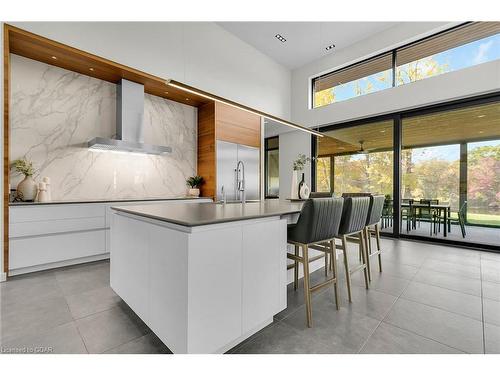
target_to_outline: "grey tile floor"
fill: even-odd
[[[451,224],[451,232],[448,232],[447,239],[457,241],[468,243],[472,245],[476,243],[496,245],[500,242],[500,232],[499,228],[468,225],[466,225],[466,238],[462,237],[460,226],[457,224]],[[402,227],[402,233],[406,233],[412,235],[416,235],[424,237],[440,238],[444,238],[442,228],[439,233],[430,235],[430,222],[423,222],[416,228],[412,229],[408,232],[406,232],[406,220],[404,220]],[[391,227],[381,230],[384,232],[392,233],[393,229]]]
[[[253,353],[500,353],[500,254],[414,242],[383,239],[383,272],[379,273],[374,257],[372,268],[373,278],[369,290],[365,290],[362,273],[353,275],[353,303],[347,301],[344,276],[341,271],[341,309],[335,309],[332,287],[313,295],[313,328],[306,328],[302,284],[297,291],[288,286],[288,308],[276,315],[273,323],[229,351],[236,354]],[[168,349],[154,334],[109,287],[109,262],[105,261],[15,277],[0,285],[0,342],[1,352],[24,351],[48,351],[58,353],[171,353]],[[353,243],[349,250],[351,264],[357,262],[357,251]],[[318,282],[325,276],[322,269],[312,275],[312,282]]]

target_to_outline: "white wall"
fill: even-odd
[[[366,95],[314,109],[310,109],[310,82],[312,78],[326,72],[340,68],[408,43],[451,27],[457,23],[429,22],[411,22],[398,25],[376,34],[351,46],[297,69],[292,72],[292,121],[312,127],[328,124],[338,123],[402,110],[409,109],[492,92],[500,89],[500,61],[483,64],[405,85]]]
[[[300,131],[293,131],[280,134],[279,139],[279,194],[281,201],[291,197],[291,183],[293,167],[293,161],[296,160],[299,153],[304,154],[309,157],[311,156],[311,138],[310,134]],[[311,186],[311,173],[310,163],[308,163],[303,171],[305,175],[305,180],[308,185]],[[299,181],[301,177],[299,174]]]
[[[289,118],[290,112],[290,71],[217,25],[210,22],[37,22],[17,22],[13,25],[43,36],[163,78],[171,78],[272,114],[280,117]]]

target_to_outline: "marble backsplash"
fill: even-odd
[[[37,181],[46,176],[51,178],[52,200],[77,200],[173,197],[186,194],[185,179],[196,173],[197,126],[197,109],[192,107],[146,94],[144,104],[144,138],[146,143],[172,146],[172,153],[161,156],[100,151],[90,151],[86,146],[87,141],[96,136],[114,137],[116,116],[115,110],[116,85],[15,55],[11,55],[10,161],[24,157],[32,161],[36,170],[34,177]],[[12,170],[10,183],[13,189],[23,177]]]

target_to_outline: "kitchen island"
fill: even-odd
[[[211,203],[168,203],[114,207],[111,223],[111,287],[174,353],[223,353],[273,321],[273,315],[286,308],[286,222],[295,221],[303,204],[273,200],[260,202],[223,204]]]

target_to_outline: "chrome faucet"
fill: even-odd
[[[246,199],[245,198],[245,174],[244,165],[243,161],[239,160],[237,166],[237,189],[240,193],[240,198],[242,203],[245,203]],[[240,176],[240,171],[241,173],[241,179]],[[240,167],[241,164],[241,169]]]

